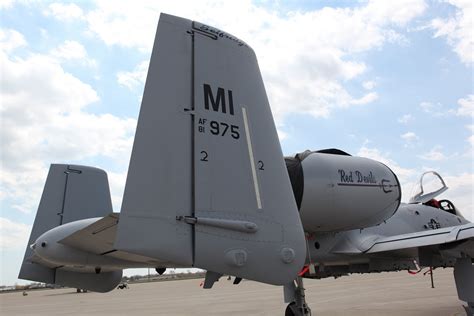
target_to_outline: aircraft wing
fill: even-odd
[[[373,242],[364,253],[374,253],[398,250],[428,246],[448,244],[461,241],[474,240],[474,223],[469,223],[463,225],[438,229],[427,231],[412,233],[398,235],[387,237],[382,237],[374,240]]]

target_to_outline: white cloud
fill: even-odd
[[[447,158],[442,151],[442,146],[437,145],[428,152],[418,156],[422,159],[432,161],[441,161],[446,159]]]
[[[457,110],[453,108],[447,109],[440,103],[434,103],[426,101],[420,103],[419,105],[424,112],[436,117],[448,115],[469,116],[474,117],[474,94],[469,94],[464,98],[460,98],[457,102],[459,106]]]
[[[474,207],[473,209],[474,201],[474,173],[465,172],[459,175],[449,176],[444,176],[443,178],[449,188],[449,190],[445,192],[443,197],[451,200],[454,204],[462,213],[468,220],[474,221]]]
[[[56,57],[59,61],[78,61],[84,65],[92,67],[98,66],[95,60],[89,57],[87,51],[83,45],[76,41],[67,40],[55,48],[50,51],[50,56]]]
[[[450,188],[439,198],[450,199],[466,218],[474,221],[474,212],[472,206],[474,203],[474,174],[469,172],[456,175],[443,176],[443,172],[440,172],[446,184]],[[424,171],[432,170],[433,169],[420,170],[402,167],[390,157],[389,153],[382,153],[379,149],[367,147],[367,143],[362,146],[356,156],[366,157],[383,163],[392,169],[397,176],[400,182],[402,191],[402,200],[407,202],[413,194],[413,190],[418,182],[421,175]]]
[[[349,102],[352,104],[359,105],[366,104],[370,103],[378,99],[378,94],[374,92],[369,92],[371,93],[368,93],[362,97],[358,99],[354,99]]]
[[[474,95],[470,93],[466,98],[462,98],[458,100],[459,107],[456,113],[457,115],[474,117]]]
[[[145,82],[149,64],[148,60],[143,61],[135,67],[133,71],[128,72],[124,71],[117,73],[117,80],[119,84],[128,88],[132,90],[139,86],[142,86]]]
[[[400,136],[405,142],[404,146],[407,147],[412,147],[419,139],[419,137],[413,132],[408,132],[401,135]]]
[[[421,107],[423,111],[428,112],[430,112],[434,105],[430,102],[424,101],[422,102],[421,102],[419,106]]]
[[[63,21],[70,21],[74,19],[78,19],[83,18],[84,13],[80,7],[73,3],[66,4],[62,3],[51,3],[48,7],[48,9],[43,12],[46,16],[51,15],[57,19]]]
[[[108,178],[111,194],[112,203],[114,211],[116,212],[120,211],[123,196],[126,180],[127,174],[126,170],[120,173],[116,172],[107,172]],[[129,159],[129,155],[125,158]]]
[[[51,51],[51,55],[52,55],[56,57],[68,60],[73,59],[82,59],[87,57],[87,53],[86,50],[82,44],[81,44],[76,41],[66,40],[60,45]]]
[[[27,45],[27,43],[25,39],[22,34],[14,30],[8,29],[0,29],[0,50],[4,52],[10,52],[15,49]]]
[[[109,1],[98,1],[96,8],[86,14],[89,31],[109,45],[118,45],[148,52],[151,48],[159,12],[165,12],[200,21],[218,27],[243,39],[253,47],[257,55],[276,121],[280,121],[287,114],[292,112],[308,114],[318,117],[327,117],[334,109],[369,103],[377,99],[377,92],[372,92],[360,98],[354,97],[344,87],[343,82],[357,78],[366,71],[367,67],[364,61],[350,59],[350,54],[382,47],[385,42],[398,42],[402,35],[397,37],[397,30],[424,12],[426,5],[423,0],[397,1],[368,1],[355,8],[328,8],[307,12],[277,12],[256,5],[249,0],[236,2],[220,1],[185,2],[178,1],[141,1],[130,3],[124,2],[119,5]],[[140,85],[142,76],[140,69],[131,72],[125,71],[118,74],[120,84],[130,87]],[[241,16],[246,16],[243,24]]]
[[[373,159],[382,163],[389,167],[396,175],[400,183],[402,192],[402,200],[407,201],[412,196],[412,192],[413,188],[416,183],[415,177],[419,174],[415,169],[405,168],[401,166],[396,162],[392,159],[388,153],[382,153],[379,149],[367,147],[367,144],[364,144],[359,150],[356,156],[359,156],[368,158]]]
[[[136,125],[136,119],[121,118],[108,114],[91,114],[86,111],[87,106],[99,100],[97,93],[88,85],[64,70],[56,58],[48,55],[32,54],[25,58],[13,57],[1,52],[0,59],[2,65],[1,88],[2,146],[1,187],[3,200],[8,199],[13,208],[23,212],[31,212],[36,208],[50,162],[71,162],[98,157],[107,157],[115,161],[125,164],[130,152]]]
[[[0,9],[9,9],[14,6],[13,5],[13,4],[17,4],[26,6],[30,6],[34,4],[40,2],[37,0],[0,0]]]
[[[0,9],[6,9],[10,8],[13,4],[14,0],[0,0]]]
[[[418,139],[418,136],[413,132],[408,132],[401,135],[402,140],[403,139],[409,141],[414,141]]]
[[[6,55],[2,55],[3,74],[2,79],[2,93],[3,105],[2,110],[3,118],[7,120],[11,118],[20,124],[28,123],[41,122],[40,119],[47,119],[56,113],[63,113],[73,111],[78,111],[85,106],[93,102],[98,101],[98,97],[95,91],[89,86],[70,74],[64,71],[56,60],[46,55],[32,55],[25,59],[16,58],[12,60]],[[14,131],[8,131],[6,124],[4,125],[6,132],[18,133]],[[28,89],[25,88],[25,82],[28,82]]]
[[[402,124],[407,124],[413,121],[414,119],[414,117],[410,114],[406,114],[404,115],[398,119],[398,122]]]
[[[473,17],[473,5],[471,0],[449,0],[447,2],[456,7],[456,14],[446,19],[439,18],[431,20],[430,27],[435,30],[434,37],[445,37],[448,43],[453,49],[453,50],[459,57],[464,64],[472,64],[474,61],[474,38],[473,34],[474,30]]]
[[[472,150],[474,150],[474,124],[469,125],[465,126],[471,131],[471,135],[468,139],[468,141],[470,145]],[[474,156],[472,151],[471,150],[470,155],[470,156],[472,160]]]
[[[334,9],[326,7],[320,10],[305,13],[299,12],[279,12],[268,10],[254,4],[249,0],[240,1],[236,3],[225,1],[202,1],[198,3],[183,1],[145,1],[131,3],[123,2],[119,5],[106,1],[97,1],[97,8],[89,13],[87,17],[91,31],[95,33],[109,45],[117,44],[127,47],[151,48],[150,40],[153,36],[159,11],[197,20],[219,27],[236,34],[253,34],[257,36],[239,36],[243,38],[259,37],[254,33],[266,34],[276,27],[282,32],[283,40],[287,39],[289,31],[298,38],[304,36],[309,40],[322,40],[331,47],[337,46],[352,50],[365,50],[373,45],[384,41],[389,31],[395,31],[391,28],[384,28],[389,25],[404,26],[413,19],[422,14],[427,7],[425,1],[415,0],[409,0],[392,2],[376,1],[369,1],[363,6],[352,9],[338,8]],[[266,41],[274,39],[278,40],[278,36],[267,37]],[[241,16],[246,16],[246,23],[241,23]],[[302,26],[297,32],[293,32],[294,27]],[[360,36],[351,36],[356,32]]]
[[[362,84],[364,88],[368,90],[372,90],[376,86],[376,82],[374,81],[364,81],[366,82],[362,82],[364,83]]]
[[[354,9],[328,8],[305,13],[298,12],[284,13],[264,9],[247,0],[238,2],[216,1],[193,3],[178,1],[123,3],[118,4],[108,1],[98,1],[95,8],[86,13],[75,4],[53,3],[47,6],[45,14],[61,20],[84,19],[90,32],[109,45],[118,45],[148,52],[152,46],[159,12],[168,12],[214,25],[235,34],[249,42],[256,50],[277,121],[291,112],[310,114],[316,117],[328,117],[334,109],[373,102],[377,97],[377,92],[359,93],[363,97],[354,97],[344,87],[344,81],[356,79],[368,69],[364,61],[351,59],[351,53],[381,48],[386,41],[394,41],[396,30],[424,11],[424,1],[413,0],[409,6],[412,10],[406,10],[406,4],[367,2]],[[1,54],[2,70],[2,139],[1,198],[9,200],[10,205],[23,212],[30,212],[36,209],[50,162],[71,162],[91,159],[98,156],[114,159],[128,160],[136,124],[134,119],[120,118],[110,115],[96,115],[87,112],[87,106],[99,100],[97,92],[90,86],[64,70],[60,63],[67,61],[87,60],[87,52],[79,42],[66,41],[46,55],[32,53],[22,58],[9,54],[16,48],[27,45],[22,35],[10,29],[1,36],[5,54]],[[117,72],[118,83],[131,89],[143,84],[148,63],[142,62],[134,70]],[[111,175],[112,196],[116,207],[120,200],[123,176]],[[246,22],[242,23],[241,15],[246,17]]]
[[[379,149],[367,147],[367,145],[363,145],[359,150],[356,156],[364,157],[372,159],[381,162],[386,165],[393,170],[401,182],[407,182],[412,176],[416,174],[415,170],[402,167],[392,159],[391,159],[387,153],[382,153]]]
[[[422,101],[419,105],[424,112],[436,117],[443,116],[448,114],[452,114],[452,110],[445,110],[442,104],[438,102],[439,103],[434,103],[426,101]]]
[[[31,226],[13,221],[3,217],[0,217],[0,248],[1,252],[16,249],[22,249],[27,245],[29,237],[31,230]]]
[[[367,17],[379,23],[385,23],[390,22],[402,26],[406,25],[409,21],[423,13],[427,7],[426,1],[414,1],[406,0],[389,2],[372,0],[368,2],[367,10],[369,13]]]

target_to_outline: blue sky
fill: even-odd
[[[289,155],[305,150],[337,147],[350,153],[379,160],[390,166],[400,178],[403,188],[403,199],[407,200],[420,174],[427,170],[438,170],[451,189],[446,193],[469,219],[473,219],[474,145],[473,10],[471,1],[266,1],[82,1],[72,2],[4,1],[0,2],[1,114],[1,147],[2,156],[0,193],[1,205],[1,284],[14,284],[50,163],[72,163],[96,166],[108,171],[115,211],[119,210],[149,57],[160,11],[200,21],[227,31],[246,41],[256,52],[279,133],[284,154]]]

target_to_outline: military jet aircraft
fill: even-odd
[[[474,307],[474,225],[463,218],[451,202],[433,200],[447,188],[440,176],[441,187],[433,192],[425,192],[423,182],[410,204],[401,204],[401,189],[396,175],[386,166],[370,159],[355,157],[336,149],[306,152],[284,159],[255,54],[245,42],[230,34],[204,24],[173,16],[161,14],[152,54],[120,213],[113,213],[106,172],[96,168],[73,165],[51,165],[18,278],[101,292],[111,291],[120,283],[123,268],[152,267],[162,274],[167,267],[195,267],[207,270],[203,288],[209,288],[223,275],[235,275],[237,284],[242,278],[283,286],[288,315],[310,315],[310,310],[305,301],[303,278],[319,278],[349,274],[415,269],[416,265],[433,268],[453,266],[459,298],[467,302],[470,312]]]

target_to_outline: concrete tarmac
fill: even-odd
[[[224,277],[211,289],[205,290],[200,287],[201,279],[131,284],[129,289],[115,290],[105,294],[95,293],[76,293],[75,289],[42,290],[30,291],[26,297],[20,292],[0,294],[0,315],[193,315],[283,315],[286,306],[283,302],[283,288],[244,280],[238,285],[234,285]],[[404,315],[433,316],[466,315],[456,292],[452,269],[436,269],[434,273],[435,289],[431,288],[430,277],[421,274],[409,275],[406,271],[398,272],[347,276],[336,279],[305,280],[306,297],[314,315],[346,315],[355,316]]]

